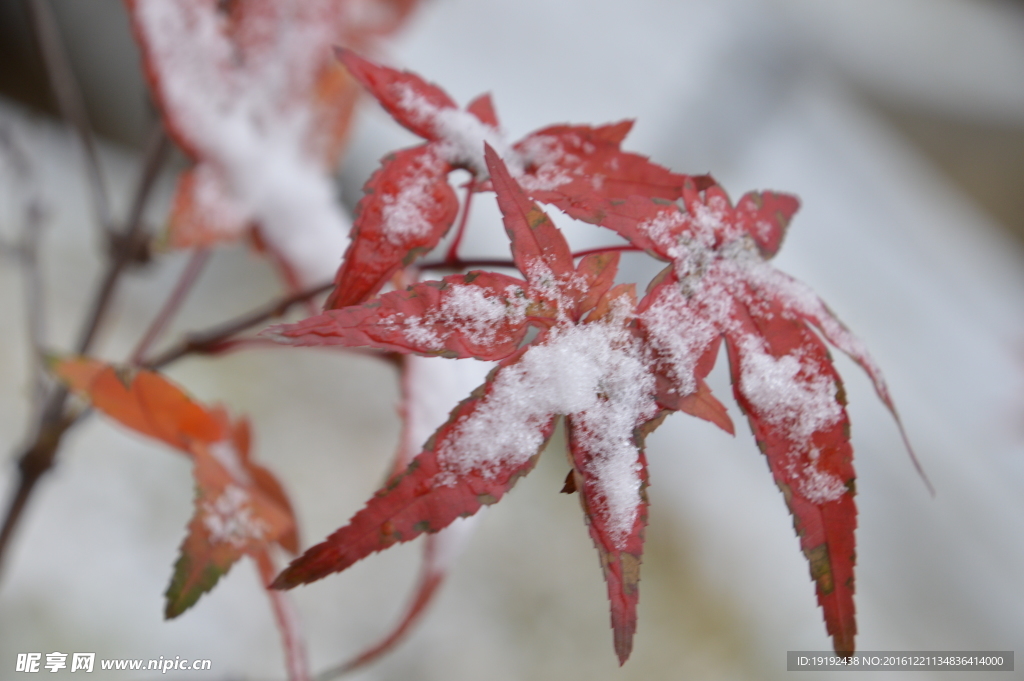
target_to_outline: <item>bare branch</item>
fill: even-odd
[[[142,217],[145,206],[160,170],[166,160],[171,148],[169,139],[163,129],[162,123],[158,123],[147,147],[143,166],[133,199],[130,214],[124,230],[115,237],[116,244],[97,295],[94,299],[76,349],[77,354],[86,354],[108,309],[120,277],[127,265],[134,259],[146,240]]]
[[[80,417],[79,411],[66,406],[68,391],[64,386],[54,386],[40,412],[28,445],[23,448],[19,458],[19,482],[0,527],[0,568],[7,547],[38,481],[51,468],[64,434]],[[96,292],[76,347],[77,354],[87,353],[108,310],[118,281],[125,268],[137,252],[137,245],[144,242],[142,214],[153,185],[170,149],[170,144],[161,127],[152,137],[146,156],[127,225],[122,235],[123,247],[115,249],[108,259],[106,272]]]
[[[306,648],[298,617],[290,600],[283,592],[269,588],[279,570],[275,565],[268,550],[264,549],[253,555],[254,559],[270,600],[284,648],[289,681],[310,681]]]
[[[20,234],[15,244],[3,244],[10,255],[15,258],[22,272],[28,338],[30,349],[31,399],[34,417],[39,414],[45,399],[46,379],[42,361],[42,350],[45,345],[45,313],[42,277],[39,268],[39,247],[46,216],[43,205],[34,185],[33,168],[28,156],[15,138],[8,126],[2,125],[0,129],[0,160],[13,171],[14,180],[19,186],[19,192],[24,198]]]
[[[151,345],[165,329],[167,325],[177,312],[200,275],[210,256],[210,250],[202,248],[195,251],[183,271],[176,286],[136,347],[129,360],[130,364],[138,365],[142,363],[143,358]]]
[[[335,285],[331,282],[307,289],[271,302],[252,311],[206,330],[187,335],[183,341],[154,358],[143,363],[145,367],[153,369],[162,367],[188,354],[199,353],[211,350],[240,333],[275,318],[283,316],[294,306],[305,302],[328,291]]]
[[[87,176],[89,182],[98,223],[106,235],[114,231],[113,220],[104,177],[98,158],[91,128],[81,92],[70,65],[70,61],[63,44],[55,16],[47,0],[25,0],[33,30],[40,49],[52,89],[63,118],[75,129],[85,156]]]

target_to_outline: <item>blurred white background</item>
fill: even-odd
[[[430,0],[381,56],[444,86],[459,103],[490,90],[510,138],[558,122],[594,123],[638,119],[626,146],[680,172],[712,172],[734,196],[761,187],[796,193],[803,202],[776,264],[813,287],[866,343],[884,370],[911,439],[938,493],[932,498],[916,475],[892,420],[855,364],[836,358],[847,383],[858,477],[858,647],[864,650],[1024,650],[1024,183],[1024,3],[975,0],[726,0],[710,3],[693,0]],[[620,670],[612,650],[604,583],[575,498],[557,493],[567,469],[560,445],[550,446],[538,469],[484,517],[425,622],[398,651],[354,679],[772,679],[785,677],[785,651],[831,648],[790,519],[741,415],[736,438],[675,414],[649,441],[652,513],[643,568],[639,626],[633,658]],[[211,658],[215,667],[204,678],[279,679],[285,675],[269,607],[246,560],[179,620],[163,622],[161,601],[193,502],[189,466],[184,457],[94,417],[70,435],[55,470],[40,486],[4,566],[0,588],[0,678],[12,677],[17,652],[94,651],[101,658]],[[273,349],[181,362],[168,372],[198,397],[253,417],[256,457],[276,471],[292,495],[307,547],[344,523],[380,483],[398,439],[395,372],[376,360],[334,352]],[[50,103],[17,0],[0,1],[0,120],[32,162],[33,183],[49,214],[43,253],[50,345],[68,349],[99,271],[89,203],[74,138],[45,113]],[[52,0],[97,127],[118,215],[125,212],[143,131],[151,117],[122,5],[116,0]],[[420,550],[399,546],[293,594],[304,618],[314,671],[332,665],[374,641],[397,617],[413,581]],[[246,310],[278,294],[278,276],[257,256],[240,247],[218,249],[171,336]],[[12,455],[26,434],[28,385],[22,282],[13,261],[0,261],[0,451]],[[98,355],[123,360],[186,262],[176,253],[126,280]],[[351,206],[380,155],[413,139],[368,101],[354,130],[338,190]],[[499,257],[508,251],[494,211],[479,201],[470,253]],[[19,229],[21,197],[8,175],[0,176],[0,232],[8,239]],[[0,468],[4,505],[17,471],[12,458]],[[172,186],[168,176],[149,218],[159,222]],[[711,387],[728,403],[728,377],[719,366]],[[915,678],[969,678],[966,674],[919,672]],[[648,275],[639,258],[626,263],[636,277]],[[584,246],[598,231],[573,230]]]

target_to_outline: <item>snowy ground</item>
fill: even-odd
[[[866,343],[883,369],[918,454],[938,493],[933,499],[917,478],[891,418],[853,362],[837,358],[848,388],[858,478],[858,646],[865,650],[1024,650],[1024,306],[1024,254],[858,99],[852,83],[965,115],[1001,121],[1024,119],[1024,20],[996,2],[863,2],[859,11],[803,0],[700,2],[572,2],[435,0],[393,47],[389,59],[442,84],[460,103],[488,90],[512,139],[550,123],[639,119],[626,145],[682,172],[712,171],[734,195],[759,187],[794,192],[803,202],[776,264],[813,287]],[[357,679],[782,679],[787,650],[828,650],[829,644],[785,506],[738,412],[736,439],[677,414],[650,440],[652,518],[645,557],[637,648],[624,669],[615,664],[600,573],[574,497],[556,494],[567,469],[560,448],[551,447],[538,469],[501,503],[487,512],[425,624],[393,655]],[[244,562],[193,610],[170,624],[161,620],[162,596],[192,503],[185,458],[94,419],[71,435],[56,472],[42,485],[14,545],[0,584],[0,669],[11,670],[18,652],[94,651],[102,658],[210,657],[217,678],[273,679],[283,675],[275,630],[252,566]],[[398,437],[394,372],[376,361],[330,351],[256,350],[215,361],[187,360],[169,372],[197,396],[250,414],[256,424],[255,456],[277,470],[295,500],[307,546],[343,523],[378,485]],[[26,147],[52,214],[45,250],[52,345],[66,348],[82,313],[82,293],[97,275],[85,191],[71,138],[4,105],[0,117]],[[414,576],[417,546],[398,547],[294,594],[305,619],[314,670],[325,668],[371,642],[394,620]],[[279,283],[268,265],[238,247],[218,253],[184,311],[179,333],[251,307],[273,296]],[[20,279],[12,264],[0,266],[0,447],[10,452],[22,437],[27,407]],[[152,300],[173,283],[185,260],[176,254],[158,268],[128,280],[115,312],[117,331],[103,339],[101,356],[121,359],[154,313]],[[367,105],[343,172],[348,198],[384,152],[410,140],[381,111]],[[472,253],[501,256],[505,249],[495,210],[478,205],[479,238],[466,244]],[[136,158],[107,147],[103,159],[121,203],[125,202]],[[14,198],[0,192],[0,229],[10,235]],[[726,373],[715,371],[713,390],[729,396]],[[958,674],[917,673],[918,678],[958,679]],[[6,488],[14,467],[5,466],[0,477]],[[582,247],[589,232],[573,230]]]

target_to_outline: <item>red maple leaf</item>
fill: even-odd
[[[476,192],[491,188],[483,152],[485,142],[497,150],[509,165],[511,173],[534,199],[554,204],[573,215],[587,209],[572,207],[599,199],[614,199],[636,194],[677,199],[686,176],[675,174],[639,155],[621,151],[620,144],[633,124],[628,121],[599,127],[556,125],[533,133],[512,146],[505,141],[489,95],[481,95],[463,110],[439,87],[412,73],[394,70],[363,59],[350,50],[340,49],[337,57],[399,123],[428,142],[424,145],[385,157],[380,170],[369,180],[355,217],[352,241],[336,277],[336,288],[327,301],[326,308],[339,308],[362,302],[380,290],[397,270],[433,249],[453,225],[458,203],[446,179],[450,171],[460,168],[474,173],[469,188]]]
[[[275,327],[269,332],[282,341],[300,345],[370,345],[406,352],[500,360],[499,366],[471,396],[458,405],[404,472],[394,478],[344,527],[294,561],[275,581],[275,587],[290,588],[344,569],[369,554],[426,532],[433,532],[498,500],[532,467],[560,415],[566,415],[575,482],[608,583],[616,651],[621,662],[628,658],[635,629],[640,559],[647,512],[647,472],[641,444],[647,428],[662,412],[655,400],[655,381],[633,324],[633,286],[613,286],[618,254],[591,255],[574,267],[568,244],[546,215],[525,194],[490,147],[486,159],[512,245],[513,258],[526,280],[475,271],[389,293],[365,304],[327,312],[298,324]],[[521,347],[529,324],[541,329],[535,340]]]
[[[748,193],[734,207],[721,187],[688,181],[684,186],[682,205],[635,195],[624,201],[591,202],[590,219],[621,234],[635,245],[673,264],[658,278],[640,306],[639,325],[657,361],[664,403],[671,404],[671,397],[717,412],[701,380],[709,371],[722,338],[726,342],[735,394],[791,512],[836,652],[852,654],[856,629],[853,600],[856,514],[850,433],[842,384],[826,348],[812,327],[866,369],[885,405],[896,415],[881,374],[863,346],[807,287],[776,270],[764,260],[776,253],[789,221],[800,205],[795,197],[771,192]]]
[[[268,549],[273,542],[295,554],[298,550],[298,538],[292,508],[276,476],[251,460],[249,423],[243,419],[232,423],[223,408],[207,408],[188,397],[182,390],[154,372],[122,369],[86,357],[54,360],[51,370],[74,390],[90,400],[93,407],[136,432],[161,441],[189,455],[193,459],[196,488],[195,510],[166,594],[166,617],[174,618],[193,605],[203,593],[208,592],[242,555],[252,555],[264,573],[270,563]]]

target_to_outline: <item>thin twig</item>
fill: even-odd
[[[448,263],[454,263],[458,261],[458,250],[462,240],[470,211],[472,199],[474,192],[474,181],[470,180],[466,185],[466,195],[463,206],[462,214],[458,224],[457,230],[446,255],[445,261]]]
[[[589,255],[607,252],[642,252],[642,249],[630,244],[623,244],[619,245],[613,245],[593,248],[575,252],[572,255],[573,258],[583,257]]]
[[[54,386],[41,410],[29,443],[24,447],[19,458],[19,482],[0,527],[0,569],[8,545],[39,479],[51,468],[64,434],[78,419],[79,413],[72,409],[65,409],[68,393],[65,386]],[[142,212],[158,173],[170,149],[169,142],[162,131],[153,136],[136,191],[128,224],[122,234],[122,247],[109,254],[106,272],[96,293],[85,321],[76,349],[77,354],[87,353],[108,310],[119,278],[136,252],[132,246],[143,242]]]
[[[421,270],[459,270],[472,267],[500,267],[516,269],[516,265],[512,260],[506,259],[459,259],[453,262],[445,260],[421,263],[415,265]]]
[[[30,350],[31,399],[33,419],[37,418],[45,397],[45,374],[42,363],[42,349],[45,345],[45,318],[43,284],[39,268],[39,247],[46,216],[42,202],[35,191],[33,168],[28,156],[16,141],[8,126],[0,126],[0,160],[13,171],[14,178],[25,198],[20,234],[17,243],[9,247],[10,253],[16,260],[22,272],[24,284],[24,294],[27,322],[27,332]]]
[[[182,272],[175,287],[159,312],[130,356],[129,363],[135,365],[140,365],[151,344],[157,339],[177,312],[197,280],[208,260],[210,255],[209,249],[201,248],[195,251]]]
[[[146,151],[143,166],[134,196],[126,227],[115,239],[120,246],[114,249],[98,293],[93,302],[76,349],[77,354],[85,354],[89,349],[97,331],[107,312],[121,274],[135,256],[144,240],[144,234],[142,214],[160,170],[167,158],[170,151],[170,142],[160,123],[152,135]]]
[[[31,354],[30,369],[32,376],[32,389],[31,398],[33,413],[37,415],[42,408],[46,391],[46,375],[43,363],[43,350],[46,346],[46,325],[44,285],[39,266],[39,248],[45,220],[45,212],[38,199],[33,198],[26,207],[20,245],[27,323],[27,331]]]
[[[303,636],[299,624],[299,620],[292,604],[284,592],[269,588],[277,574],[278,570],[274,564],[268,550],[264,549],[254,555],[261,578],[271,603],[284,648],[289,681],[310,681],[308,663]]]
[[[109,234],[115,230],[104,178],[97,154],[90,124],[81,91],[72,71],[53,11],[47,0],[25,0],[32,26],[58,107],[64,120],[75,129],[84,153],[86,164],[86,173],[90,186],[98,222],[104,233]]]
[[[269,320],[283,316],[293,307],[330,290],[335,284],[331,282],[298,292],[271,302],[252,311],[203,331],[188,334],[183,341],[144,363],[145,367],[153,369],[160,368],[188,354],[205,352],[216,347],[238,334]]]

